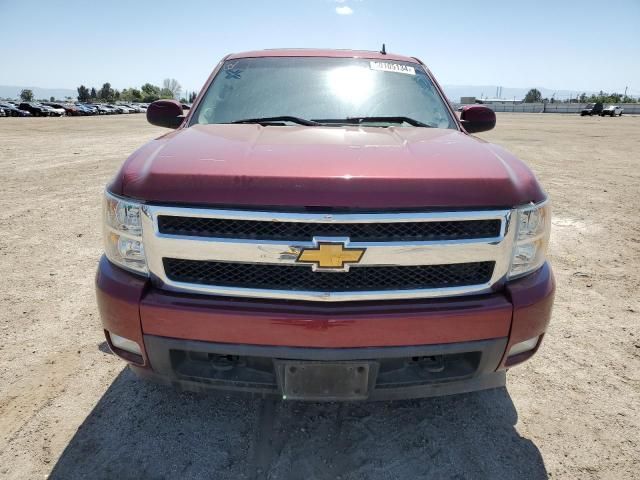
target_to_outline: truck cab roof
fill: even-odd
[[[230,54],[227,59],[253,58],[266,57],[318,57],[341,58],[362,58],[382,60],[410,62],[421,63],[417,58],[391,53],[382,53],[377,51],[339,49],[311,49],[291,48],[289,49],[270,49],[250,51]]]

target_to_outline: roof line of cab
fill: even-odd
[[[270,49],[250,51],[230,54],[226,58],[227,60],[234,59],[268,57],[318,57],[341,58],[363,58],[381,60],[402,61],[422,64],[422,62],[416,58],[392,53],[383,53],[375,51],[339,49],[315,49],[291,48],[289,49]]]

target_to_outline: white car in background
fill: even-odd
[[[129,108],[119,104],[115,104],[117,105],[108,105],[108,107],[112,108],[116,113],[127,114],[132,113],[132,110]]]
[[[141,107],[135,104],[122,104],[120,105],[130,109],[132,112],[130,113],[142,113],[142,111],[143,111]]]
[[[612,105],[605,107],[603,110],[600,114],[602,116],[607,116],[607,115],[612,117],[617,116],[621,116],[623,112],[623,108],[613,105]]]
[[[45,108],[49,111],[52,112],[51,116],[57,116],[61,117],[66,115],[66,111],[62,108],[58,107],[52,107],[54,106],[42,104],[41,106]]]

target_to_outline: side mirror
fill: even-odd
[[[463,107],[460,117],[462,125],[468,133],[474,133],[486,131],[493,129],[496,123],[496,117],[495,112],[486,106],[478,105],[472,105]]]
[[[180,126],[184,119],[183,109],[181,104],[174,100],[156,100],[147,107],[146,115],[148,122],[154,125],[164,127],[176,129]]]

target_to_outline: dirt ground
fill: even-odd
[[[640,117],[596,118],[547,114],[499,114],[497,129],[480,136],[505,146],[530,164],[551,196],[554,212],[551,256],[558,284],[556,304],[547,340],[534,360],[509,372],[507,388],[452,397],[390,403],[312,404],[213,394],[186,394],[139,381],[106,348],[95,303],[93,277],[101,251],[100,206],[102,188],[131,150],[164,131],[146,124],[143,115],[91,118],[32,119],[0,118],[0,478],[111,479],[211,478],[220,479],[268,479],[561,478],[640,478],[640,252]]]

